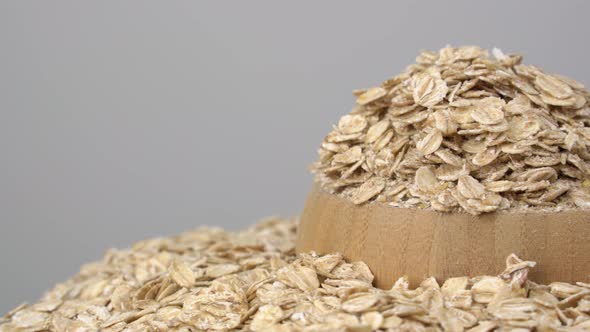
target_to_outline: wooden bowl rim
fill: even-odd
[[[512,209],[497,211],[475,215],[470,214],[463,210],[452,212],[447,212],[437,211],[433,209],[429,209],[414,207],[403,207],[395,206],[382,202],[373,201],[361,204],[355,204],[349,199],[340,195],[326,191],[319,181],[314,181],[312,188],[312,191],[317,191],[324,195],[331,197],[331,199],[338,199],[341,203],[358,208],[366,208],[375,207],[379,209],[390,209],[392,210],[415,211],[419,213],[428,213],[444,215],[457,215],[472,218],[476,218],[484,216],[492,216],[496,215],[500,216],[505,215],[526,215],[528,216],[536,214],[540,215],[555,214],[569,214],[590,213],[590,208],[574,208],[559,210],[544,210],[536,208],[529,210],[520,210]],[[590,215],[588,219],[590,223]]]

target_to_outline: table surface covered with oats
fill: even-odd
[[[110,250],[102,261],[85,265],[77,276],[52,288],[38,303],[18,307],[0,320],[0,331],[197,331],[220,330],[269,331],[490,331],[494,330],[581,331],[590,329],[590,284],[570,284],[557,282],[547,285],[539,285],[527,279],[527,273],[536,264],[513,256],[507,257],[507,268],[496,276],[462,277],[450,279],[441,284],[433,278],[426,279],[415,289],[409,288],[407,280],[401,276],[391,289],[379,289],[372,286],[373,275],[363,262],[346,262],[340,254],[317,255],[313,253],[294,255],[294,240],[297,227],[296,221],[269,218],[242,232],[232,233],[219,229],[204,228],[167,238],[157,238],[137,243],[129,250]]]
[[[71,279],[57,285],[36,303],[20,305],[0,319],[0,332],[27,331],[200,331],[223,330],[272,331],[590,331],[590,284],[554,282],[543,286],[527,278],[536,263],[511,255],[506,258],[506,269],[493,276],[456,277],[445,281],[426,278],[414,289],[402,275],[390,290],[373,287],[373,274],[364,262],[348,262],[338,253],[319,255],[313,252],[296,255],[294,245],[298,221],[270,218],[237,233],[206,227],[174,236],[144,240],[125,250],[110,250],[100,262],[87,264]],[[376,202],[448,212],[466,211],[475,215],[500,210],[546,209],[550,211],[587,208],[590,203],[589,185],[590,161],[589,94],[581,84],[522,63],[522,57],[494,50],[495,59],[478,47],[448,48],[435,52],[423,52],[406,71],[373,88],[356,91],[357,104],[352,113],[343,117],[322,143],[314,170],[323,188],[360,204]]]

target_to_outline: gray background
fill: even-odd
[[[477,44],[525,54],[526,61],[590,84],[588,28],[589,1],[390,1],[386,2],[298,1],[236,1],[230,4],[220,1],[48,1],[0,0],[0,315],[23,301],[34,301],[49,287],[75,273],[82,263],[100,258],[108,246],[124,247],[143,238],[175,233],[206,224],[238,230],[269,214],[296,215],[300,210],[311,181],[306,167],[314,160],[316,148],[333,123],[354,105],[350,90],[378,83],[412,63],[420,49],[437,49],[445,45]]]

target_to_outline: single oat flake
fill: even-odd
[[[466,212],[474,214],[504,210],[542,209],[555,211],[590,207],[590,187],[581,185],[590,179],[590,94],[582,84],[565,77],[548,73],[537,67],[524,64],[520,55],[507,55],[495,48],[491,58],[485,49],[470,47],[446,47],[436,52],[425,51],[402,73],[385,81],[376,87],[356,91],[357,104],[349,115],[345,115],[326,137],[319,150],[319,158],[312,168],[323,190],[351,199],[356,205],[376,201],[394,206],[428,208],[443,212]],[[430,190],[424,190],[424,184],[418,171],[428,168],[440,181]],[[547,174],[547,168],[554,174],[546,179],[532,174]]]
[[[372,287],[373,275],[363,262],[348,262],[339,254],[295,253],[294,246],[297,222],[271,218],[261,222],[242,232],[232,233],[217,229],[204,228],[174,236],[143,241],[126,250],[109,250],[102,261],[85,265],[72,279],[57,285],[37,303],[21,305],[0,319],[0,332],[64,331],[141,332],[173,331],[184,332],[209,331],[277,331],[281,332],[354,331],[584,331],[590,330],[590,285],[583,283],[572,284],[557,282],[546,285],[535,284],[526,277],[535,264],[511,254],[506,260],[506,269],[496,276],[456,277],[442,282],[428,277],[415,288],[410,288],[407,278],[400,277],[392,288],[386,290]],[[480,186],[469,178],[462,178],[471,195],[479,196]],[[436,190],[429,179],[422,187],[426,190]],[[420,172],[431,178],[430,169],[424,165]]]

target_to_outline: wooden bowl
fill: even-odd
[[[357,206],[348,200],[326,192],[316,184],[309,195],[300,222],[296,248],[298,252],[315,251],[319,253],[340,252],[347,259],[353,261],[361,260],[367,263],[375,276],[375,286],[388,289],[400,276],[407,275],[413,287],[425,278],[433,276],[440,282],[455,276],[496,275],[504,270],[506,257],[513,252],[524,259],[538,262],[529,275],[530,279],[540,283],[548,283],[556,281],[575,282],[590,282],[590,211],[573,210],[560,212],[500,212],[474,216],[464,213],[442,213],[429,210],[397,208],[381,203],[374,203]]]

